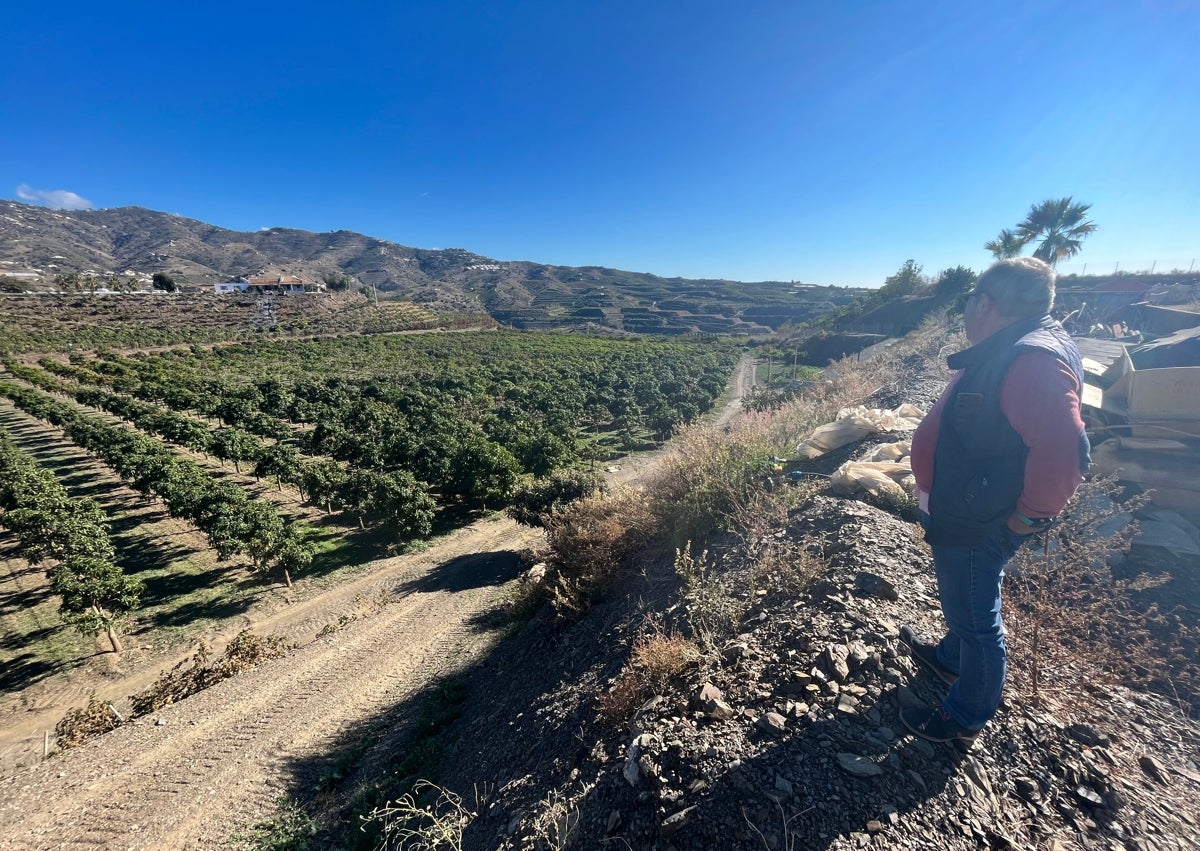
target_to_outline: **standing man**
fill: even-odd
[[[952,686],[939,707],[905,707],[900,712],[901,722],[916,735],[935,742],[971,742],[998,710],[1006,674],[1005,632],[1001,615],[1001,586],[1005,567],[1024,539],[1050,524],[1071,498],[1090,462],[1090,448],[1078,406],[1084,378],[1079,351],[1061,325],[1049,316],[1055,293],[1055,272],[1049,265],[1030,256],[998,261],[980,276],[964,307],[965,330],[972,347],[949,356],[947,363],[957,374],[915,432],[912,443],[912,465],[925,518],[926,538],[932,549],[946,633],[937,643],[925,639],[906,626],[900,634],[916,659]]]

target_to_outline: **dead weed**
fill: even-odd
[[[223,655],[210,664],[211,647],[201,641],[189,665],[183,662],[161,675],[148,689],[131,697],[133,717],[139,717],[176,702],[270,659],[285,655],[295,647],[277,636],[262,637],[243,630],[230,642]]]
[[[701,659],[700,650],[694,642],[674,630],[666,631],[658,621],[652,621],[652,632],[639,638],[634,644],[626,667],[610,688],[597,699],[601,715],[613,722],[621,722],[628,718],[653,695],[660,694],[685,671]]]

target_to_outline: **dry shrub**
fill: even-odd
[[[691,540],[706,540],[714,531],[736,528],[752,513],[756,497],[763,493],[766,479],[770,476],[773,453],[769,446],[764,426],[771,417],[766,414],[751,414],[739,418],[724,435],[699,427],[685,429],[679,436],[648,487],[658,525],[662,532],[671,536],[671,545],[678,547]]]
[[[443,848],[458,851],[463,847],[463,831],[476,818],[476,812],[469,808],[457,794],[426,780],[418,780],[410,791],[397,800],[376,808],[361,818],[364,826],[370,824],[378,831],[381,837],[377,848],[381,851],[393,849],[410,849],[414,851],[435,851]]]
[[[93,694],[86,708],[71,708],[55,726],[56,743],[59,748],[64,750],[74,747],[95,736],[106,733],[120,726],[123,721],[109,702],[97,700]]]
[[[633,646],[627,666],[608,691],[599,697],[598,703],[601,714],[611,721],[619,722],[628,718],[653,695],[660,694],[689,667],[699,661],[701,654],[696,644],[674,630],[664,631],[660,623],[652,622],[653,632],[639,638]]]
[[[1070,694],[1077,682],[1110,681],[1137,687],[1154,687],[1194,708],[1200,695],[1200,662],[1194,654],[1200,635],[1195,623],[1138,601],[1142,593],[1168,580],[1143,574],[1128,580],[1116,577],[1110,564],[1114,553],[1125,553],[1137,531],[1137,523],[1121,521],[1146,502],[1144,497],[1121,501],[1117,480],[1112,477],[1098,477],[1082,486],[1061,520],[1040,546],[1024,546],[1011,561],[1008,594],[1015,679],[1036,702],[1052,686]]]
[[[626,488],[608,494],[587,497],[553,512],[546,527],[551,573],[547,583],[548,595],[561,610],[578,614],[587,609],[595,593],[619,571],[628,566],[650,539],[653,525],[646,498],[641,492]]]
[[[821,549],[809,539],[798,540],[786,535],[764,534],[754,540],[749,541],[743,549],[744,555],[753,565],[753,582],[756,586],[767,587],[787,593],[795,594],[805,589],[826,570],[826,565],[817,554]]]
[[[674,566],[677,573],[684,582],[683,594],[686,615],[691,632],[707,653],[715,653],[729,636],[733,634],[745,613],[753,590],[750,586],[751,574],[717,570],[708,551],[702,551],[698,557],[692,555],[691,541],[676,553]]]
[[[211,648],[201,640],[189,666],[182,662],[160,676],[151,687],[131,697],[133,717],[139,717],[181,700],[270,659],[285,655],[294,647],[277,636],[260,637],[244,629],[230,642],[222,656],[209,664]]]

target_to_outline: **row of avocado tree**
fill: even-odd
[[[269,445],[238,429],[210,430],[198,421],[160,407],[96,388],[72,387],[33,368],[11,363],[6,366],[12,374],[43,389],[69,394],[82,404],[106,410],[133,423],[137,428],[199,452],[210,453],[222,459],[254,461],[254,475],[275,478],[281,488],[285,483],[296,488],[302,496],[330,512],[335,508],[356,513],[360,528],[365,528],[368,515],[386,524],[400,542],[429,536],[436,505],[426,486],[404,470],[380,471],[348,467],[324,458],[304,458],[295,447],[280,443]]]
[[[285,453],[288,447],[269,444],[245,431],[235,428],[216,429],[194,418],[155,404],[141,401],[122,394],[107,391],[95,386],[85,386],[61,380],[40,369],[9,360],[3,363],[7,371],[21,380],[44,390],[72,397],[82,405],[110,413],[128,421],[144,432],[158,436],[168,442],[207,456],[212,455],[223,462],[232,460],[236,472],[241,473],[241,462],[255,462],[254,476],[272,475],[276,477],[278,486],[282,487],[284,480],[275,473],[281,465],[274,457]]]
[[[34,566],[50,560],[47,576],[52,592],[61,597],[60,615],[89,637],[105,632],[115,653],[123,649],[117,631],[119,623],[138,607],[143,586],[136,578],[126,575],[116,561],[116,552],[108,534],[105,513],[92,498],[72,499],[53,474],[22,453],[6,436],[0,433],[0,524],[16,536],[22,557]]]
[[[404,491],[432,486],[446,499],[461,499],[492,506],[505,503],[525,470],[510,451],[462,419],[457,409],[449,409],[401,422],[387,405],[372,399],[357,405],[344,395],[340,405],[324,404],[312,409],[317,427],[295,433],[295,446],[283,443],[268,445],[255,439],[249,432],[273,436],[294,434],[291,427],[255,408],[238,390],[210,385],[206,394],[178,389],[163,394],[142,386],[132,375],[124,375],[104,382],[140,398],[153,398],[174,408],[198,411],[238,425],[212,432],[208,439],[198,432],[196,420],[157,409],[137,408],[95,388],[73,393],[80,403],[102,407],[174,442],[236,462],[253,460],[255,475],[275,476],[279,481],[293,484],[317,504],[339,504],[361,513],[362,496],[342,499],[344,489],[329,482],[347,481],[356,495],[363,491],[356,483],[365,478],[398,483]],[[535,474],[571,463],[574,449],[544,432],[522,443]],[[43,365],[58,373],[84,380],[90,371],[47,360]],[[303,458],[333,457],[351,469],[335,471],[325,462]],[[9,371],[26,379],[32,368],[16,366]],[[319,465],[320,475],[305,475],[313,465]],[[394,500],[381,501],[384,515]]]
[[[73,442],[99,457],[140,494],[161,498],[172,516],[188,520],[203,532],[221,560],[244,554],[250,557],[252,569],[259,571],[279,570],[290,587],[292,574],[310,565],[314,551],[305,524],[281,517],[274,507],[250,496],[242,487],[216,479],[191,460],[178,457],[160,442],[120,426],[103,422],[40,392],[3,381],[0,392],[32,416],[61,428]]]
[[[345,480],[356,494],[363,490],[355,484],[365,478],[398,483],[405,492],[431,483],[443,497],[494,506],[506,503],[526,469],[511,451],[462,418],[456,408],[444,407],[438,411],[422,410],[402,419],[386,402],[371,399],[321,407],[315,427],[298,433],[293,443],[267,444],[240,427],[212,430],[186,415],[95,388],[70,388],[28,367],[13,366],[13,374],[54,391],[68,393],[82,404],[105,409],[166,440],[232,462],[254,461],[254,475],[275,477],[280,483],[293,484],[317,504],[337,503],[361,512],[362,497],[345,500],[341,488],[329,481]],[[574,458],[575,440],[569,446],[543,429],[533,435],[516,435],[533,474],[568,465]],[[187,398],[188,409],[200,410],[273,436],[292,429],[260,411],[232,412],[225,405],[206,407],[201,396]],[[121,388],[138,396],[148,395],[128,376],[120,381]],[[350,469],[335,471],[321,456],[343,462]],[[244,399],[226,394],[226,401],[238,398],[237,408],[247,408]],[[84,375],[59,364],[55,372]],[[511,419],[504,424],[514,434],[519,425]],[[312,466],[320,467],[320,475],[305,475]],[[184,402],[176,393],[167,404]],[[389,499],[378,509],[388,514]]]
[[[729,352],[677,345],[545,340],[527,334],[515,339],[485,334],[475,350],[462,341],[435,363],[431,341],[396,352],[396,341],[327,341],[229,346],[213,352],[174,350],[141,358],[104,354],[87,371],[119,390],[180,409],[196,410],[248,431],[270,434],[284,425],[280,418],[314,425],[300,432],[297,446],[304,454],[325,455],[367,469],[407,468],[447,500],[470,499],[495,505],[504,502],[519,474],[541,475],[573,463],[580,456],[583,433],[613,432],[631,446],[645,429],[664,439],[678,423],[690,421],[712,405],[731,363]],[[366,378],[351,367],[368,353],[373,363]],[[401,371],[392,371],[402,355],[411,355]],[[483,345],[504,342],[494,352]]]

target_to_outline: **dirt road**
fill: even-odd
[[[252,621],[257,634],[278,634],[304,645],[287,656],[267,663],[141,720],[0,780],[0,849],[210,849],[230,847],[230,837],[274,812],[298,765],[310,763],[439,676],[450,675],[479,657],[497,636],[474,625],[478,616],[493,607],[502,587],[517,576],[517,552],[541,534],[505,519],[478,522],[451,535],[426,552],[383,560],[366,576]],[[753,379],[752,365],[742,361],[731,384],[731,400],[719,417],[722,423],[736,412],[739,398]],[[626,464],[612,478],[627,481],[644,473],[647,467]],[[345,617],[354,619],[329,636],[314,638],[318,630]]]

